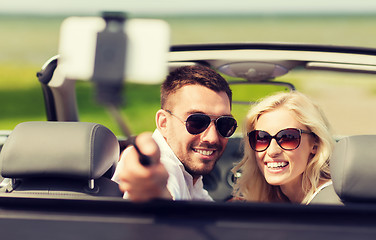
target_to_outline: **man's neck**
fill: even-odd
[[[197,177],[193,176],[193,185],[195,185],[195,184],[199,178],[200,176]]]

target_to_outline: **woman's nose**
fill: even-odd
[[[281,153],[283,150],[278,144],[276,140],[274,139],[272,139],[269,146],[267,150],[267,154],[270,156],[275,156]]]

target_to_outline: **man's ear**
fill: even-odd
[[[167,115],[166,117],[167,112],[165,110],[161,109],[157,111],[156,116],[156,124],[157,128],[162,134],[164,136],[167,130]]]

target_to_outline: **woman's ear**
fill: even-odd
[[[316,144],[314,144],[312,148],[312,149],[311,153],[314,154],[318,153],[317,152],[318,145]]]
[[[312,148],[311,153],[311,154],[315,155],[317,152],[318,147],[319,143],[317,138],[315,137]]]
[[[166,117],[167,112],[165,110],[161,109],[157,111],[156,116],[156,123],[157,129],[161,132],[164,137],[167,130],[167,115]]]

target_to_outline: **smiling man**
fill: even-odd
[[[170,74],[162,85],[161,90],[161,109],[156,112],[156,122],[157,128],[152,136],[154,142],[145,134],[137,138],[137,144],[142,152],[147,155],[152,156],[153,162],[151,166],[144,167],[138,161],[138,154],[133,147],[126,149],[122,156],[117,168],[113,179],[119,183],[121,190],[125,191],[128,198],[135,201],[144,201],[156,198],[171,198],[175,200],[213,200],[203,188],[202,176],[211,172],[224,151],[229,137],[233,134],[237,126],[236,120],[232,117],[231,112],[232,93],[226,80],[213,70],[202,66],[188,66],[179,68]]]

